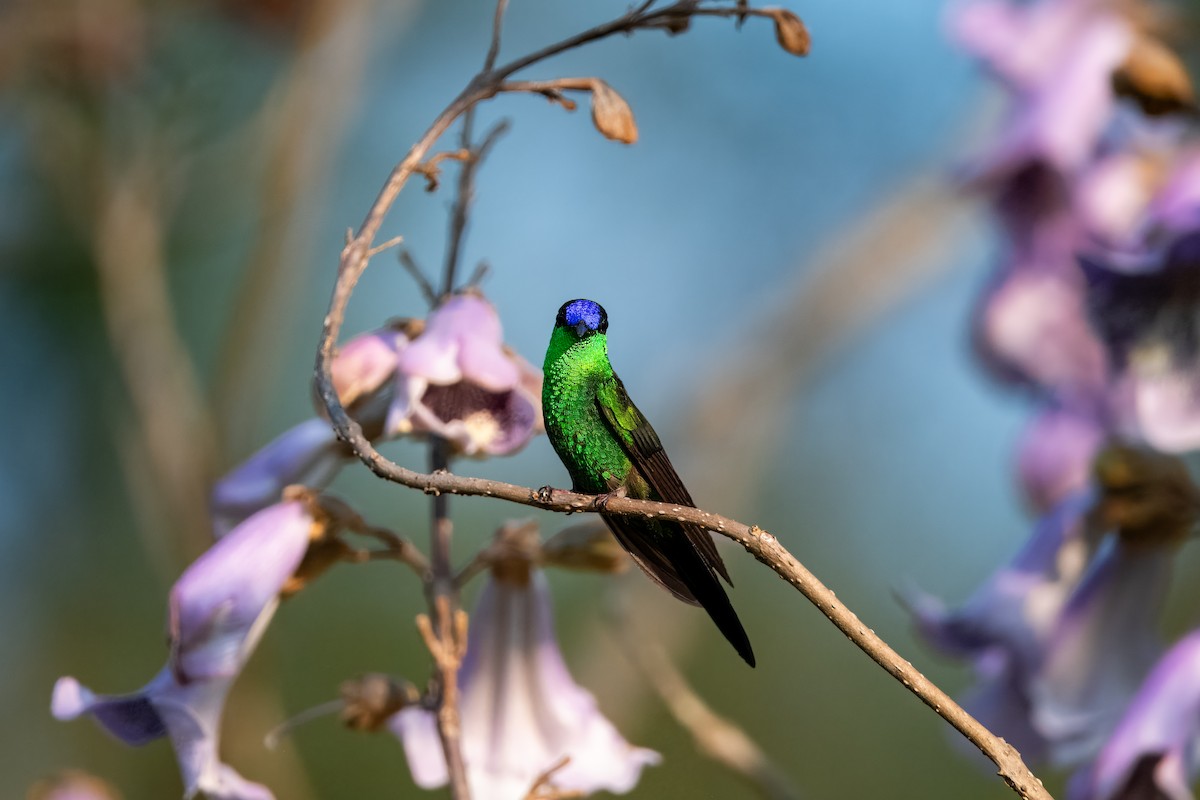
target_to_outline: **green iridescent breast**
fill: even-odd
[[[596,404],[596,394],[599,386],[614,375],[608,359],[606,337],[602,334],[595,334],[582,340],[576,339],[569,330],[555,329],[544,364],[543,415],[548,438],[571,475],[575,490],[593,493],[606,492],[623,483],[632,466],[622,447],[604,421]]]

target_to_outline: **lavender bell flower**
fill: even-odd
[[[1153,200],[1140,224],[1136,242],[1119,249],[1094,248],[1080,259],[1088,285],[1088,302],[1094,326],[1099,331],[1117,371],[1117,391],[1128,398],[1128,427],[1159,450],[1178,452],[1200,448],[1200,154],[1194,153],[1182,160],[1173,176]]]
[[[1032,160],[1042,161],[1069,175],[1087,165],[1112,118],[1115,104],[1111,78],[1132,48],[1136,33],[1130,20],[1113,4],[1096,0],[1044,0],[1032,3],[1014,3],[1001,0],[979,0],[957,6],[950,18],[951,36],[977,56],[1014,91],[1015,103],[1006,129],[980,171],[994,175],[1010,171]]]
[[[1033,726],[1051,743],[1050,759],[1060,765],[1076,765],[1094,756],[1118,720],[1126,704],[1163,648],[1156,624],[1164,606],[1174,553],[1172,549],[1133,544],[1119,537],[1098,554],[1083,582],[1065,607],[1046,646],[1041,666],[1030,683]]]
[[[1032,703],[1027,686],[1041,663],[1042,653],[1058,617],[1085,571],[1091,548],[1089,513],[1095,495],[1086,488],[1067,497],[1035,524],[1034,533],[1012,561],[992,575],[959,610],[949,611],[939,599],[911,589],[901,598],[912,613],[919,633],[930,645],[948,655],[972,660],[977,682],[962,701],[965,708],[990,729],[1002,736],[1033,762],[1044,758],[1050,743],[1031,723]]]
[[[286,431],[217,481],[211,493],[210,502],[215,535],[219,538],[255,512],[279,501],[286,487],[297,484],[316,489],[324,488],[352,457],[351,450],[338,439],[328,420],[316,416]],[[408,344],[412,326],[399,323],[351,339],[339,349],[332,362],[331,373],[334,386],[342,403],[363,428],[368,438],[379,438],[391,399],[398,352]]]
[[[448,440],[459,453],[472,456],[505,455],[518,451],[541,429],[541,372],[503,344],[500,320],[491,304],[477,294],[469,293],[453,296],[429,315],[424,332],[397,356],[397,386],[385,426],[385,435],[433,433]]]
[[[280,590],[301,564],[316,523],[305,501],[291,500],[263,509],[235,528],[186,569],[171,591],[169,620],[170,652],[167,664],[147,685],[135,693],[119,696],[96,695],[71,677],[60,678],[54,688],[51,708],[54,716],[65,721],[89,713],[104,729],[127,744],[138,746],[167,735],[176,751],[187,799],[203,793],[211,800],[273,800],[268,788],[247,781],[218,758],[219,726],[228,691],[254,649],[278,605]]]
[[[349,457],[349,451],[337,438],[329,423],[323,419],[315,418],[301,423],[285,432],[220,479],[213,488],[210,501],[215,535],[220,538],[253,513],[279,501],[284,489],[291,484],[321,489],[334,478]]]
[[[550,783],[561,790],[628,792],[637,782],[643,767],[660,761],[658,753],[630,745],[598,710],[593,696],[574,682],[565,665],[554,636],[549,590],[544,574],[527,564],[495,570],[481,593],[470,628],[467,654],[459,672],[463,754],[473,797],[477,800],[523,800],[537,778],[564,756],[571,757],[566,766],[554,772]],[[395,715],[389,724],[402,741],[415,783],[424,788],[435,788],[448,782],[445,760],[432,712],[408,707]]]
[[[1118,725],[1094,762],[1073,776],[1068,789],[1069,800],[1117,800],[1121,798],[1168,798],[1172,800],[1195,800],[1189,784],[1197,771],[1197,754],[1200,750],[1200,631],[1195,631],[1177,642],[1157,664],[1126,709]]]
[[[1028,425],[1019,442],[1017,456],[1017,477],[1027,505],[1038,516],[1046,514],[1068,497],[1085,489],[1089,485],[1092,461],[1106,435],[1103,426],[1092,417],[1059,408],[1053,408],[1043,411]]]
[[[1093,511],[1098,526],[1115,531],[1094,558],[1084,578],[1060,614],[1045,647],[1040,665],[1030,682],[1033,724],[1052,744],[1050,759],[1061,765],[1078,765],[1094,756],[1120,718],[1124,708],[1164,648],[1156,627],[1165,604],[1174,555],[1195,524],[1200,497],[1182,461],[1146,448],[1115,443],[1107,446],[1097,457],[1093,476],[1100,497]]]

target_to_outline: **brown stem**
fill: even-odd
[[[434,492],[432,498],[431,551],[431,611],[434,616],[437,648],[433,650],[441,690],[436,713],[438,730],[446,760],[452,798],[456,800],[469,800],[470,792],[461,744],[461,729],[457,697],[457,676],[465,640],[458,642],[455,617],[458,613],[457,594],[451,562],[451,544],[453,525],[449,515],[448,494]],[[433,474],[449,474],[449,443],[436,436],[430,444],[430,466]]]

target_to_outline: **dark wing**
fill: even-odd
[[[630,399],[620,379],[615,376],[598,386],[596,400],[602,417],[622,446],[628,458],[659,500],[683,506],[694,507],[694,502],[670,461],[654,429]],[[696,525],[678,524],[680,528],[707,565],[732,586],[731,580],[710,533]],[[658,568],[662,555],[634,552],[619,532],[618,536],[640,564],[646,560]],[[679,592],[667,582],[659,580],[673,593],[679,596]]]
[[[602,514],[615,536],[648,575],[678,598],[701,606],[744,660],[753,668],[755,658],[750,642],[718,578],[718,574],[729,582],[728,575],[709,532],[697,526],[659,520],[650,520]],[[598,386],[596,399],[601,415],[631,461],[633,470],[624,483],[640,495],[639,481],[644,481],[651,497],[679,505],[694,506],[691,498],[668,459],[654,430],[630,400],[620,380],[614,376]]]

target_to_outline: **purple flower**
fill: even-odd
[[[1059,765],[1076,765],[1094,756],[1117,722],[1128,701],[1163,648],[1157,629],[1169,582],[1174,548],[1131,542],[1118,535],[1097,556],[1084,579],[1063,610],[1046,645],[1040,668],[1030,684],[1033,726],[1051,743],[1050,758]]]
[[[500,321],[492,305],[476,294],[455,295],[423,321],[406,320],[353,338],[340,348],[332,362],[331,377],[341,402],[372,442],[404,435],[434,434],[448,439],[459,453],[475,456],[504,455],[516,452],[541,430],[541,372],[503,344]],[[318,489],[328,484],[352,455],[346,446],[338,441],[328,422],[318,417],[293,427],[222,478],[214,488],[211,500],[215,531],[219,537],[250,514],[279,500],[283,490],[294,483]]]
[[[1038,515],[1044,515],[1068,497],[1086,488],[1090,480],[1093,459],[1105,436],[1105,431],[1099,423],[1091,417],[1056,408],[1043,411],[1027,426],[1018,445],[1017,464],[1018,481],[1028,505]]]
[[[1122,237],[1092,242],[1080,259],[1086,281],[1087,303],[1093,326],[1104,343],[1116,373],[1112,395],[1121,399],[1122,424],[1129,432],[1163,451],[1176,452],[1200,448],[1200,152],[1192,152],[1177,159],[1169,178]]]
[[[464,455],[506,455],[517,451],[541,430],[541,372],[503,344],[500,320],[491,304],[475,293],[453,296],[429,316],[424,332],[397,355],[397,385],[385,426],[385,435],[435,434],[448,440]]]
[[[256,511],[278,502],[287,486],[296,484],[320,489],[330,482],[348,459],[348,450],[338,440],[330,424],[323,419],[313,418],[291,428],[220,479],[213,488],[210,501],[215,534],[219,538]]]
[[[202,792],[214,800],[272,800],[269,789],[247,781],[218,759],[219,724],[229,689],[255,647],[279,603],[280,591],[303,560],[316,521],[304,501],[294,500],[276,504],[252,516],[219,540],[184,572],[171,591],[169,613],[170,653],[166,666],[138,692],[119,696],[96,695],[71,677],[61,677],[54,687],[51,709],[55,717],[65,720],[87,713],[115,737],[135,747],[167,735],[175,748],[187,799]]]
[[[911,589],[902,598],[913,615],[919,632],[926,641],[942,652],[959,657],[982,657],[990,650],[998,648],[1009,654],[1012,662],[1003,669],[1016,669],[1026,675],[1038,666],[1042,649],[1071,593],[1078,584],[1088,561],[1089,542],[1086,533],[1086,515],[1094,499],[1091,492],[1083,491],[1069,497],[1036,524],[1032,535],[1011,562],[998,570],[956,611],[948,611],[940,599]],[[992,677],[1000,671],[995,656],[990,656],[986,671]]]
[[[1070,800],[1115,800],[1122,797],[1169,798],[1173,800],[1193,800],[1189,784],[1197,771],[1197,753],[1200,746],[1200,631],[1195,631],[1177,642],[1156,665],[1124,712],[1119,723],[1093,763],[1076,774],[1070,782],[1068,793]]]
[[[537,778],[564,756],[571,757],[567,765],[553,773],[552,784],[562,790],[628,792],[636,783],[644,766],[659,762],[658,753],[629,745],[598,709],[593,695],[572,681],[554,637],[549,590],[544,575],[525,564],[523,568],[496,570],[482,591],[471,624],[466,658],[460,669],[462,744],[472,795],[477,800],[523,800]],[[444,757],[431,712],[410,707],[396,714],[389,725],[402,740],[415,783],[426,789],[444,785],[448,779]]]
[[[1014,106],[1005,130],[991,153],[984,158],[979,172],[995,176],[1016,172],[1032,161],[1042,161],[1069,175],[1081,169],[1091,160],[1112,118],[1115,100],[1111,84],[1112,76],[1129,52],[1135,38],[1132,23],[1109,3],[1092,0],[1049,0],[1019,4],[997,0],[980,0],[960,5],[951,16],[951,34],[967,49],[975,53],[1014,92]]]
[[[948,610],[940,599],[910,589],[902,599],[912,613],[919,633],[931,646],[951,656],[970,660],[975,670],[975,684],[963,700],[964,707],[991,730],[1004,737],[1032,761],[1042,760],[1051,745],[1033,723],[1030,681],[1040,667],[1047,644],[1062,611],[1083,576],[1092,546],[1087,531],[1087,517],[1094,500],[1093,492],[1083,489],[1064,500],[1037,523],[1031,537],[1010,563],[998,570],[956,611]]]

